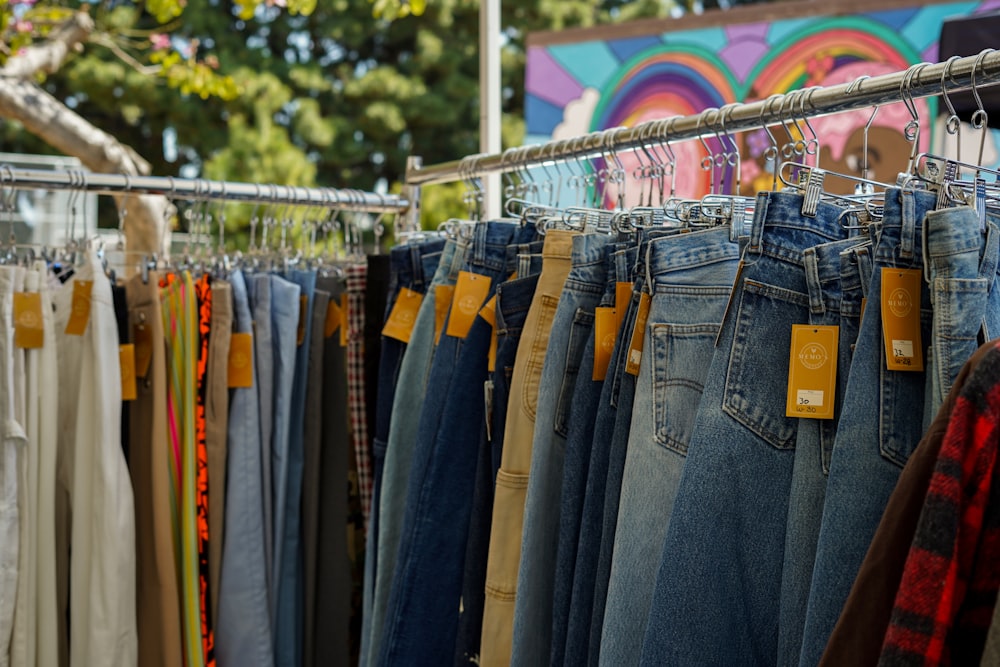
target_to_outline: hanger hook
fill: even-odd
[[[985,109],[979,93],[979,87],[976,81],[977,71],[987,56],[996,50],[988,48],[981,51],[974,64],[971,74],[971,83],[972,93],[975,99],[977,106],[977,110],[972,114],[971,123],[974,128],[980,131],[980,142],[977,163],[978,167],[982,165],[986,136],[989,131],[988,126],[988,114]],[[976,176],[979,177],[978,170]]]

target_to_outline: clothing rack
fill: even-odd
[[[171,177],[130,176],[121,174],[90,173],[82,170],[52,171],[13,168],[7,165],[0,165],[0,188],[88,191],[103,194],[148,194],[195,201],[220,200],[264,204],[283,204],[325,207],[329,209],[376,213],[402,213],[410,207],[409,199],[397,195],[373,193],[350,189],[300,187],[274,184],[260,184]]]
[[[904,71],[872,77],[862,77],[852,83],[798,90],[750,103],[734,103],[718,109],[712,108],[697,114],[646,122],[631,128],[617,128],[507,151],[501,154],[485,154],[425,167],[408,165],[405,182],[410,187],[461,181],[491,173],[504,172],[574,159],[597,158],[607,153],[664,143],[756,129],[768,125],[897,102],[911,103],[913,99],[978,88],[1000,83],[1000,51],[989,49],[977,55],[962,58],[954,57],[945,62],[916,64]]]

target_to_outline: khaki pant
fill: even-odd
[[[552,229],[546,234],[543,252],[543,267],[518,347],[511,384],[501,465],[497,478],[487,570],[486,592],[480,659],[480,667],[507,666],[511,662],[513,622],[522,536],[523,518],[531,459],[534,427],[539,387],[549,334],[560,296],[571,268],[572,240],[577,233]]]
[[[167,375],[165,343],[158,288],[159,276],[153,271],[145,284],[137,275],[126,286],[130,328],[135,342],[137,329],[145,329],[151,346],[151,360],[145,376],[137,378],[137,399],[130,405],[130,468],[135,495],[137,569],[137,619],[139,664],[165,667],[183,664],[180,596],[170,502],[171,484],[168,462],[172,455],[168,438],[167,409]]]

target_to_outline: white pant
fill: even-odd
[[[121,447],[121,391],[118,350],[118,336],[110,283],[102,272],[94,250],[88,248],[86,263],[78,269],[76,275],[54,294],[59,376],[58,479],[68,492],[71,513],[70,612],[70,639],[69,654],[71,667],[107,666],[135,666],[137,659],[134,504],[131,483]],[[78,280],[93,280],[89,322],[82,337],[64,334],[72,308],[73,283]]]

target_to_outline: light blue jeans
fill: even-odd
[[[604,293],[606,277],[605,247],[612,239],[607,234],[587,234],[574,237],[570,270],[555,312],[547,347],[539,386],[524,517],[513,630],[512,666],[544,665],[548,663],[551,649],[554,584],[559,532],[559,516],[566,438],[572,397],[584,348],[592,333],[594,311]]]
[[[216,656],[220,667],[265,667],[273,664],[273,650],[268,599],[267,570],[263,516],[266,484],[262,472],[258,399],[259,380],[252,387],[232,389],[230,395],[227,467],[228,486],[225,501],[226,519],[221,572],[218,622],[215,634]],[[230,276],[234,305],[234,333],[252,333],[253,325],[243,273],[237,271]]]
[[[719,329],[739,260],[739,248],[725,227],[653,240],[647,245],[647,282],[652,294],[632,412],[603,627],[600,665],[637,665],[657,569],[694,422]]]
[[[246,283],[252,315],[255,354],[254,367],[259,412],[262,477],[264,484],[262,494],[264,535],[265,539],[264,550],[269,610],[269,619],[274,617],[277,601],[272,594],[272,574],[274,566],[274,509],[271,491],[272,475],[271,446],[274,417],[274,359],[271,328],[271,283],[269,274],[246,275]]]

